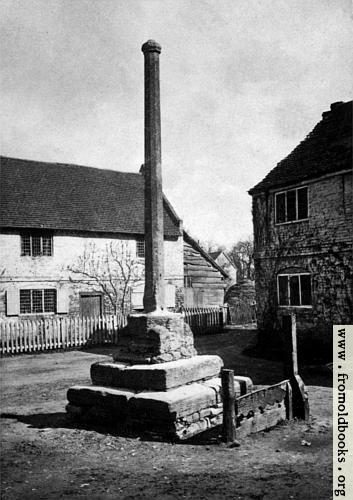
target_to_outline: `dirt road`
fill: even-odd
[[[1,498],[5,500],[30,499],[88,498],[93,499],[174,499],[178,498],[207,499],[308,499],[322,500],[331,498],[332,440],[332,392],[329,386],[330,378],[327,373],[321,374],[308,369],[305,382],[310,384],[311,378],[322,385],[308,386],[312,416],[309,423],[295,422],[277,427],[269,432],[251,436],[242,442],[239,448],[228,449],[217,438],[217,432],[185,444],[175,444],[149,441],[133,436],[119,435],[116,431],[102,428],[88,429],[75,426],[68,422],[65,415],[66,391],[70,385],[89,382],[89,368],[92,362],[106,358],[108,350],[101,350],[105,354],[77,351],[12,357],[1,360],[2,412],[2,442],[1,446],[2,478]],[[251,375],[256,383],[270,383],[278,381],[282,374],[281,364],[259,359],[249,358],[243,354],[243,348],[254,340],[254,333],[242,331],[196,339],[199,352],[218,353],[224,357],[226,366],[235,369],[238,374]],[[311,445],[303,445],[303,440]]]

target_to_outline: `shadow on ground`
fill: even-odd
[[[138,439],[142,441],[151,442],[172,442],[171,440],[165,439],[141,431],[133,431],[126,426],[121,424],[119,428],[115,425],[100,425],[93,421],[83,423],[69,418],[65,412],[45,413],[39,413],[24,415],[13,413],[4,413],[0,413],[0,418],[12,420],[28,425],[32,428],[41,430],[48,429],[62,429],[85,430],[94,431],[102,435],[109,435],[119,437]],[[191,438],[186,441],[178,441],[179,444],[192,445],[198,445],[221,444],[221,426],[218,426]]]
[[[240,375],[249,376],[253,381],[255,385],[268,385],[277,383],[285,378],[284,366],[279,356],[277,359],[269,359],[263,355],[256,349],[257,341],[257,331],[253,329],[234,328],[223,333],[215,335],[195,337],[195,345],[199,354],[217,354],[223,359],[225,368],[234,370],[235,374]],[[327,387],[332,387],[332,372],[326,365],[302,363],[300,358],[298,359],[299,371],[306,385],[313,385]]]

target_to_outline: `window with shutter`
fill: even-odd
[[[19,310],[20,314],[35,314],[52,313],[56,313],[57,307],[56,290],[52,289],[24,289],[19,291],[19,303],[20,301]]]
[[[8,289],[6,293],[6,312],[7,316],[14,316],[19,314],[19,290],[17,289]]]
[[[30,313],[32,312],[31,307],[31,290],[20,290],[20,313],[23,314]]]

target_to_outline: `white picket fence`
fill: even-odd
[[[83,346],[89,346],[107,344],[117,344],[119,332],[127,323],[127,315],[105,315],[98,317],[84,317],[74,316],[62,317],[56,316],[39,319],[0,319],[0,355],[5,355],[61,349],[65,349]],[[227,309],[223,307],[197,308],[183,309],[181,312],[195,335],[219,333],[227,322]]]
[[[194,335],[203,335],[219,333],[223,331],[223,327],[228,323],[228,310],[226,306],[218,306],[220,307],[192,308],[187,308],[182,310],[185,320],[189,325]]]
[[[123,315],[105,315],[98,317],[57,317],[34,320],[25,319],[0,321],[0,354],[12,354],[43,351],[57,349],[64,349],[88,345],[99,345],[107,343],[112,343],[116,345],[119,331],[126,323],[127,317]]]

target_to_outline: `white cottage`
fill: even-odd
[[[143,273],[144,265],[144,180],[142,174],[113,171],[75,165],[40,162],[1,157],[0,258],[0,316],[9,316],[53,314],[97,314],[111,311],[111,304],[95,280],[72,271],[92,249],[103,258],[107,248],[116,244]],[[181,221],[165,198],[164,203],[165,255],[165,276],[168,307],[175,307],[183,289],[183,238]],[[133,307],[142,307],[143,281],[137,280],[135,275],[129,282],[129,292]]]
[[[133,263],[134,271],[128,282],[125,301],[134,308],[142,308],[144,284],[143,280],[144,260],[144,182],[143,173],[128,173],[69,164],[49,163],[1,157],[0,178],[0,317],[28,317],[54,314],[93,315],[112,312],[112,303],[92,275],[74,272],[93,261],[93,255],[98,268],[112,248],[121,252],[123,264],[128,262]],[[183,305],[185,296],[187,307],[223,305],[224,281],[228,277],[224,270],[182,230],[182,222],[164,197],[164,224],[165,278],[167,306],[173,308]],[[202,282],[194,277],[193,269],[201,265],[207,276]],[[109,276],[105,271],[100,273],[109,285]]]

